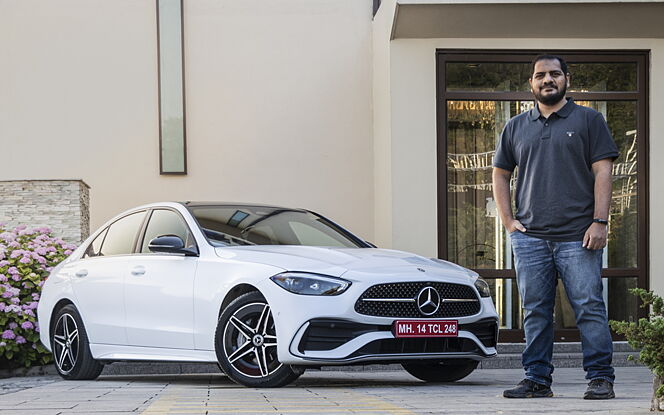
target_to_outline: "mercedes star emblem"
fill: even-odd
[[[417,305],[420,311],[423,315],[428,316],[432,315],[437,312],[440,306],[440,296],[437,290],[431,286],[427,286],[420,291],[417,296]]]

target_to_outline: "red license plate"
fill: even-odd
[[[393,325],[393,333],[396,338],[419,337],[458,337],[458,320],[432,320],[428,321],[414,320],[396,320]]]

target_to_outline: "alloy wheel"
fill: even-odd
[[[245,305],[234,312],[224,327],[223,342],[224,353],[227,360],[233,368],[245,376],[255,378],[265,378],[277,371],[282,365],[277,358],[277,339],[272,314],[268,303],[255,302]]]
[[[60,372],[67,375],[75,367],[79,353],[79,331],[75,320],[71,314],[63,314],[56,323],[54,331],[53,343],[55,362]]]

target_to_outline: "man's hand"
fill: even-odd
[[[586,232],[584,236],[583,243],[583,247],[592,250],[602,249],[606,246],[608,233],[608,226],[603,224],[593,223]]]
[[[526,232],[526,229],[519,221],[515,219],[514,219],[505,226],[508,233],[511,233],[515,231]]]

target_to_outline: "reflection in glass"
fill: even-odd
[[[637,185],[637,103],[633,101],[601,101],[583,102],[579,101],[578,104],[591,107],[603,114],[607,122],[620,155],[614,162],[613,169],[613,192],[610,216],[609,237],[604,268],[637,268],[637,244],[638,240],[637,213],[638,204]]]
[[[531,74],[530,64],[526,63],[482,63],[478,62],[470,63],[455,63],[451,62],[446,64],[446,69],[447,91],[489,92],[524,91],[530,91],[528,80]]]
[[[590,92],[619,91],[637,91],[637,63],[577,63],[568,65],[570,74],[570,86],[569,91]]]
[[[511,268],[511,249],[503,227],[500,223],[492,193],[492,163],[496,145],[503,127],[511,117],[532,108],[533,101],[448,101],[447,167],[448,173],[448,259],[470,268],[500,269]]]
[[[530,63],[518,63],[448,62],[446,66],[447,91],[454,92],[464,91],[469,92],[517,92],[530,91],[528,80],[532,75]],[[570,92],[637,91],[637,63],[576,63],[567,65],[570,76]]]
[[[183,88],[182,23],[182,7],[181,0],[157,0],[158,12],[159,72],[160,122],[161,173],[185,173],[185,138]]]

